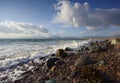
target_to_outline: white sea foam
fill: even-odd
[[[40,62],[36,59],[43,56],[47,56],[48,54],[53,53],[58,49],[63,48],[63,49],[67,47],[75,48],[79,48],[79,46],[83,45],[89,42],[91,40],[59,40],[55,41],[51,40],[53,41],[36,42],[18,42],[20,41],[14,42],[9,42],[1,43],[0,41],[0,76],[4,75],[8,75],[9,78],[13,80],[14,80],[20,76],[20,74],[24,72],[24,71],[21,70],[19,65],[22,63],[25,63],[29,61],[30,60],[34,60]],[[28,66],[28,68],[27,68],[27,64],[26,67],[27,69],[32,69],[30,68],[32,67]],[[16,69],[12,69],[13,67],[17,67],[20,69],[14,68]]]

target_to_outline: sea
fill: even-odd
[[[41,57],[48,56],[56,52],[57,49],[65,49],[67,47],[74,49],[76,49],[83,45],[84,45],[90,42],[92,40],[88,39],[79,39],[73,38],[69,39],[65,38],[67,39],[63,38],[65,39],[0,39],[0,78],[5,76],[7,75],[9,79],[15,80],[15,79],[19,77],[20,73],[22,73],[22,71],[21,70],[17,70],[13,67],[16,67],[20,65],[22,63],[26,63],[31,60],[34,60]],[[5,81],[5,80],[3,81],[4,83]],[[2,83],[2,81],[1,81],[0,83]],[[13,68],[15,69],[12,69]]]

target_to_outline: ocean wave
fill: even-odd
[[[7,41],[7,44],[6,42],[2,42],[2,44],[0,46],[0,70],[1,76],[3,73],[4,75],[6,71],[8,75],[9,69],[19,66],[18,65],[24,64],[30,61],[31,60],[33,60],[41,57],[46,56],[52,53],[55,53],[56,50],[61,48],[64,49],[67,47],[74,48],[72,49],[79,48],[81,46],[86,44],[90,42],[90,40],[61,40],[57,41],[59,40],[55,41],[57,40],[53,41],[55,40],[46,41],[48,40],[44,41],[37,42],[35,41],[31,41],[30,43],[30,39],[28,43],[28,41],[21,42],[17,41]],[[1,72],[5,71],[4,72],[4,73]],[[11,73],[10,74],[11,76]]]

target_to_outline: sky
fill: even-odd
[[[120,0],[0,0],[0,38],[45,38],[64,37],[80,37],[78,38],[85,37],[102,37],[115,36],[120,35],[120,7],[119,2],[120,4]]]

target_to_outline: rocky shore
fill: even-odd
[[[104,41],[97,42],[99,41],[93,42],[92,41],[89,45],[83,46],[80,48],[76,50],[74,50],[70,48],[62,49],[58,49],[55,54],[51,55],[52,56],[43,57],[39,58],[40,63],[36,63],[33,61],[32,61],[28,63],[34,66],[36,66],[30,70],[23,73],[19,79],[12,81],[12,83],[120,83],[120,45],[119,43],[115,44],[110,44],[112,43],[108,40],[104,40]]]

